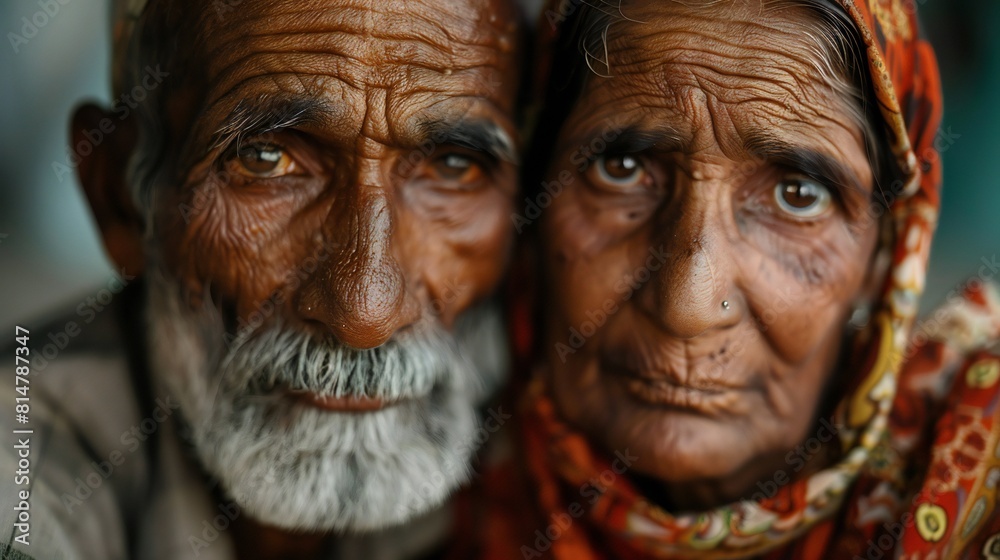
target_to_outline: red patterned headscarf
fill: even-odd
[[[791,481],[765,500],[736,502],[704,512],[671,514],[645,498],[625,475],[600,483],[600,497],[586,504],[585,512],[575,516],[569,497],[607,472],[620,472],[620,458],[610,457],[561,419],[540,378],[535,379],[527,396],[523,423],[524,449],[529,486],[537,492],[533,507],[543,515],[534,519],[508,498],[499,500],[483,553],[487,558],[541,557],[578,560],[618,558],[832,558],[1000,558],[1000,520],[995,503],[1000,474],[1000,359],[983,351],[1000,338],[1000,296],[994,286],[974,280],[928,322],[914,328],[940,201],[941,166],[936,141],[942,108],[939,74],[933,50],[921,35],[914,0],[838,0],[859,34],[890,150],[901,172],[902,186],[886,194],[892,228],[892,264],[870,329],[857,339],[851,386],[828,422],[835,426],[842,459],[822,471]],[[538,79],[544,82],[553,63],[546,49],[561,30],[543,24]],[[486,484],[505,484],[511,481],[487,479]]]

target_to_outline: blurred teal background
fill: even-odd
[[[67,124],[72,107],[82,99],[109,100],[107,5],[99,0],[60,0],[59,11],[24,44],[12,47],[10,33],[21,33],[24,18],[32,19],[41,9],[37,1],[18,0],[0,3],[0,30],[5,38],[0,44],[0,268],[0,324],[7,326],[82,300],[107,282],[113,273],[102,252],[88,210],[73,178],[58,179],[52,168],[53,162],[66,163]],[[945,173],[944,204],[923,309],[927,310],[982,266],[981,259],[1000,258],[1000,32],[1000,3],[996,0],[918,0],[927,33],[938,51],[944,84],[946,105],[943,128],[960,137],[943,155]]]
[[[945,111],[941,129],[962,136],[943,154],[944,170],[943,205],[939,228],[932,251],[931,265],[925,303],[936,303],[957,285],[979,272],[983,259],[1000,258],[1000,32],[1000,2],[993,0],[918,0],[925,29],[938,54],[945,96]],[[925,312],[933,306],[924,305]],[[1000,282],[1000,274],[993,279]]]

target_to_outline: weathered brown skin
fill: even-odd
[[[330,333],[343,343],[358,348],[375,347],[417,322],[434,318],[451,327],[456,316],[493,291],[501,279],[512,241],[511,214],[517,189],[515,162],[501,161],[493,167],[475,162],[482,154],[458,146],[440,146],[412,170],[400,166],[428,136],[417,125],[431,120],[449,124],[463,117],[493,122],[517,142],[514,105],[518,83],[518,32],[515,12],[505,1],[415,0],[334,2],[329,0],[244,2],[220,19],[209,2],[153,2],[158,17],[174,18],[181,48],[193,48],[190,67],[171,68],[169,114],[163,115],[171,184],[156,185],[153,249],[184,288],[193,307],[208,294],[237,321],[248,317],[279,290],[287,297],[275,312],[292,327]],[[289,175],[264,180],[247,176],[240,158],[229,159],[211,146],[214,131],[237,104],[288,94],[325,101],[329,108],[324,117],[291,131],[277,131],[267,140],[284,146],[292,164]],[[140,240],[145,226],[125,187],[124,163],[133,147],[137,125],[132,117],[80,164],[78,172],[112,259],[131,273],[140,272],[149,258]],[[241,558],[310,557],[321,538],[236,527]],[[75,113],[72,125],[74,145],[103,118],[112,116],[110,110],[87,104]],[[307,267],[306,258],[324,252],[328,254],[307,280],[289,290],[287,275]],[[449,153],[474,158],[470,167],[457,169],[444,161]],[[211,177],[222,168],[234,178],[226,185]],[[180,207],[196,208],[186,223]]]
[[[796,10],[768,13],[756,2],[716,3],[713,7],[689,8],[674,2],[650,0],[623,4],[628,21],[617,21],[609,30],[610,77],[591,76],[561,131],[546,178],[568,169],[574,180],[546,211],[541,228],[546,284],[544,336],[547,368],[559,412],[607,450],[628,451],[638,458],[633,472],[653,497],[677,510],[701,509],[754,494],[757,481],[770,480],[778,470],[795,475],[785,455],[808,436],[819,411],[824,385],[831,380],[851,307],[870,298],[878,281],[871,268],[879,225],[865,213],[875,183],[861,130],[813,64],[817,59],[803,38],[811,23]],[[803,219],[783,214],[774,197],[774,185],[790,172],[773,161],[761,162],[744,148],[747,141],[761,134],[832,157],[853,174],[857,185],[817,218]],[[579,173],[570,156],[602,131],[631,127],[644,131],[672,128],[678,140],[638,153],[644,177],[625,190],[608,189],[593,165]],[[619,307],[579,350],[560,356],[558,349],[605,305]],[[642,398],[624,388],[629,383],[621,371],[649,380],[647,385],[670,384],[676,400]],[[627,300],[619,282],[628,277],[640,277],[647,262],[657,269]],[[660,247],[668,254],[661,268],[647,258]]]

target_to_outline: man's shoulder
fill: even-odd
[[[66,308],[35,325],[21,325],[29,331],[22,341],[16,340],[12,354],[21,355],[20,346],[28,347],[23,353],[28,357],[27,374],[23,376],[30,407],[28,422],[41,428],[61,426],[72,429],[91,451],[103,453],[116,446],[122,432],[130,423],[141,419],[143,405],[128,348],[141,345],[137,339],[142,333],[127,332],[121,320],[121,306],[124,302],[115,301],[99,308],[78,305]],[[17,392],[16,385],[0,384],[0,391]]]
[[[124,307],[138,305],[141,297],[137,286],[133,289],[127,287],[119,293],[114,294],[108,293],[108,297],[99,299],[91,292],[80,294],[55,308],[40,312],[29,320],[18,322],[17,336],[26,335],[31,349],[34,368],[40,371],[48,370],[49,364],[59,362],[59,357],[69,354],[123,354],[123,342],[140,333],[124,333],[119,322]],[[20,338],[12,340],[6,337],[0,341],[0,349],[6,351],[22,345]],[[108,290],[98,290],[97,294]]]
[[[0,529],[15,549],[38,558],[125,557],[128,516],[144,493],[150,467],[147,454],[133,434],[133,428],[141,424],[144,406],[137,390],[128,351],[132,335],[123,331],[117,301],[100,307],[75,305],[42,321],[22,323],[8,356],[22,356],[12,383],[0,383],[0,400],[11,413],[0,454],[0,467],[5,472],[22,472],[17,476],[0,479],[1,495],[14,497],[23,508],[4,507],[0,514]]]

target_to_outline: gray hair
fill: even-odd
[[[176,158],[183,144],[183,138],[171,138],[166,122],[168,117],[168,100],[177,93],[183,83],[180,77],[193,66],[189,63],[199,41],[197,29],[177,24],[184,12],[172,2],[150,2],[132,23],[133,29],[123,41],[122,51],[113,62],[123,66],[113,71],[120,73],[118,83],[113,85],[121,90],[112,92],[116,96],[142,87],[146,94],[145,99],[129,109],[135,121],[137,135],[136,144],[126,164],[126,181],[130,188],[134,203],[146,218],[146,236],[152,235],[153,230],[151,216],[154,194],[154,185],[167,181],[171,158]],[[170,75],[155,88],[146,90],[142,84],[149,66],[164,68]]]

